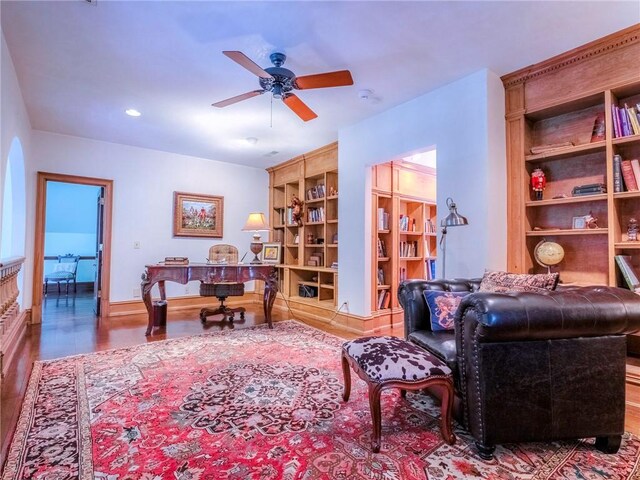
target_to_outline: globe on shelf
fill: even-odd
[[[548,273],[551,273],[551,267],[560,263],[564,257],[564,250],[562,246],[557,243],[545,240],[541,240],[536,246],[534,250],[534,257],[538,264],[548,269]]]

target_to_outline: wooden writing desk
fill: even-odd
[[[273,265],[261,264],[216,264],[193,263],[186,265],[171,265],[157,264],[145,266],[145,271],[142,275],[141,292],[148,314],[148,325],[145,335],[148,336],[152,334],[153,324],[153,307],[151,295],[151,289],[157,282],[162,300],[166,300],[165,281],[171,281],[182,284],[186,284],[190,281],[203,281],[208,283],[223,282],[245,282],[253,280],[263,280],[265,284],[263,303],[264,312],[269,328],[273,328],[271,316],[272,307],[278,290],[276,269]]]

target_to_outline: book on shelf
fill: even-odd
[[[631,159],[632,170],[633,170],[635,181],[636,179],[636,184],[638,184],[640,180],[640,161],[637,159]]]
[[[614,191],[615,193],[623,191],[622,179],[621,164],[622,159],[620,155],[616,154],[613,158],[613,175]]]
[[[324,184],[318,184],[306,190],[306,198],[307,200],[311,200],[320,199],[325,197],[325,188]]]
[[[435,224],[431,219],[427,219],[425,223],[425,226],[424,233],[436,233],[436,228]]]
[[[378,285],[383,285],[385,284],[385,280],[384,271],[382,268],[378,268],[378,269],[377,279]]]
[[[385,243],[383,239],[378,238],[377,246],[378,256],[383,258],[387,257],[387,253]]]
[[[625,255],[616,255],[615,260],[629,289],[636,293],[640,293],[640,281],[631,263],[631,256]]]
[[[638,116],[638,111],[636,107],[628,107],[625,102],[625,108],[627,112],[631,125],[634,134],[640,134],[640,124]]]
[[[436,278],[435,273],[436,275],[436,259],[434,258],[429,258],[425,260],[425,264],[426,276],[428,280],[432,280]]]
[[[418,241],[400,241],[399,244],[399,257],[417,257],[418,247]]]
[[[378,208],[378,230],[389,230],[389,215],[385,210],[384,208]]]
[[[597,115],[595,119],[591,139],[591,143],[605,140],[605,119],[604,112],[602,112]]]
[[[638,186],[633,169],[631,160],[621,160],[621,169],[625,187],[627,191],[638,191]]]
[[[307,209],[307,222],[321,222],[325,220],[325,211],[324,207],[311,207]]]
[[[630,107],[626,103],[622,106],[612,105],[612,121],[614,129],[614,138],[616,138],[640,134],[640,103]]]
[[[389,308],[391,297],[389,289],[383,289],[378,292],[378,294],[377,305],[378,309],[382,309]]]
[[[563,142],[552,144],[546,144],[534,146],[530,147],[531,154],[536,154],[543,153],[572,146],[574,146],[574,142],[569,141]]]

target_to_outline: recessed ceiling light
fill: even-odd
[[[252,146],[256,144],[258,141],[259,140],[255,137],[247,137],[246,140],[247,144],[252,145]]]
[[[141,116],[141,112],[135,109],[128,109],[124,111],[126,114],[133,117],[137,117]]]

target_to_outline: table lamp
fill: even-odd
[[[253,240],[250,245],[251,252],[254,253],[254,258],[251,262],[251,264],[258,264],[261,262],[257,255],[262,251],[263,245],[259,231],[268,231],[269,227],[266,221],[263,213],[250,213],[245,225],[242,229],[242,231],[251,231],[255,232],[253,235]]]
[[[446,242],[447,228],[450,227],[463,226],[468,225],[467,218],[459,214],[458,214],[456,205],[450,196],[446,199],[446,204],[449,210],[449,214],[445,218],[441,220],[442,234],[440,242],[443,255],[442,256],[442,277],[446,279]]]

